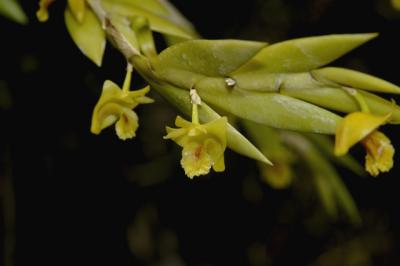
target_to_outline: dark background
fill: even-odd
[[[315,261],[321,253],[349,240],[375,232],[388,247],[371,255],[373,265],[399,265],[400,261],[397,255],[400,220],[397,216],[400,196],[398,191],[399,157],[395,156],[394,170],[377,178],[363,178],[352,176],[343,169],[339,169],[366,221],[362,228],[355,228],[345,222],[328,222],[320,234],[308,232],[307,221],[311,207],[305,208],[295,200],[292,190],[276,191],[257,181],[260,196],[257,201],[246,198],[244,190],[246,177],[255,173],[255,163],[232,152],[227,153],[227,170],[221,174],[214,174],[192,181],[185,177],[179,165],[179,154],[173,145],[165,144],[161,139],[165,123],[173,124],[174,110],[160,104],[156,107],[161,116],[153,117],[149,105],[138,111],[142,123],[138,133],[149,134],[132,141],[123,142],[117,139],[113,130],[107,130],[99,136],[92,135],[89,130],[92,109],[100,94],[103,81],[107,78],[122,84],[124,73],[124,60],[118,53],[108,45],[102,69],[98,68],[82,55],[72,42],[63,23],[63,3],[57,1],[51,9],[50,20],[44,24],[38,23],[34,16],[37,1],[21,1],[30,18],[29,26],[20,26],[0,17],[0,78],[9,90],[13,105],[0,110],[1,166],[2,176],[10,176],[14,190],[16,211],[15,265],[93,265],[101,263],[108,265],[287,265],[294,261],[299,265],[307,265]],[[266,0],[226,1],[188,1],[174,0],[176,5],[206,38],[240,38],[273,42],[303,36],[339,33],[379,32],[381,36],[334,63],[360,69],[399,84],[399,46],[400,15],[390,8],[388,1],[349,1],[327,0],[291,1]],[[394,126],[387,126],[386,131],[396,147],[400,147],[398,136],[399,130]],[[148,169],[160,167],[160,178],[146,180]],[[144,233],[143,239],[131,239],[128,228]],[[143,179],[135,177],[138,172],[143,174]],[[138,79],[134,86],[143,86]],[[373,242],[376,238],[364,238]],[[147,252],[139,247],[148,247]],[[339,262],[331,265],[346,265]]]

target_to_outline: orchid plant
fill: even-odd
[[[194,27],[179,11],[166,0],[67,0],[65,6],[65,25],[72,39],[83,54],[96,65],[101,66],[107,40],[125,57],[127,66],[126,76],[122,88],[112,81],[105,81],[100,99],[94,108],[91,125],[91,132],[97,134],[115,123],[116,135],[122,140],[134,139],[140,121],[134,108],[151,108],[152,99],[145,95],[152,89],[163,97],[190,120],[177,116],[174,128],[167,127],[165,138],[173,141],[182,148],[181,165],[189,178],[208,174],[212,170],[222,172],[230,164],[223,159],[226,148],[258,161],[261,175],[266,182],[277,189],[289,186],[295,174],[292,166],[296,160],[305,161],[314,177],[322,202],[331,214],[335,213],[337,209],[344,209],[354,222],[359,222],[359,217],[355,205],[332,165],[332,160],[359,174],[364,174],[359,165],[347,152],[359,142],[366,149],[365,169],[372,177],[388,171],[393,167],[394,148],[386,135],[377,128],[387,124],[398,124],[400,120],[400,107],[393,101],[387,100],[377,94],[400,94],[400,87],[377,77],[349,69],[327,66],[352,50],[377,37],[378,33],[340,34],[300,38],[271,44],[245,40],[207,40],[198,35]],[[21,24],[27,21],[15,0],[0,0],[0,10]],[[53,0],[39,0],[37,18],[43,22],[48,21],[52,4],[64,4]],[[141,76],[148,84],[145,88],[131,91],[131,77],[133,72]],[[164,51],[156,51],[152,31],[163,34],[168,46]],[[238,123],[242,125],[243,133],[234,126]],[[393,1],[394,6],[398,7],[398,1]]]

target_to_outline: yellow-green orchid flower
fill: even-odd
[[[86,10],[86,1],[84,0],[68,0],[68,6],[75,18],[78,22],[82,22],[84,18]],[[39,9],[36,14],[39,21],[44,22],[48,20],[49,16],[48,10],[49,6],[56,0],[40,0],[39,3]]]
[[[227,143],[226,130],[227,132],[227,118],[223,117],[205,124],[200,124],[195,121],[193,122],[187,121],[179,116],[176,118],[175,125],[180,128],[166,128],[168,134],[163,138],[167,139],[171,139],[176,142],[179,146],[183,147],[181,163],[186,175],[190,178],[196,176],[208,174],[212,166],[212,168],[217,172],[221,172],[225,170],[224,157],[224,153]]]
[[[93,111],[91,127],[91,132],[98,135],[103,129],[115,123],[116,121],[115,127],[118,137],[123,140],[129,139],[135,137],[138,126],[138,117],[132,109],[141,104],[153,103],[152,99],[145,96],[145,94],[149,92],[150,88],[149,86],[139,90],[133,91],[129,91],[129,88],[131,80],[131,68],[128,68],[127,74],[124,82],[123,89],[119,88],[116,84],[109,80],[106,80],[104,84],[101,96]]]
[[[387,172],[392,168],[393,164],[394,149],[389,139],[382,133],[377,130],[380,126],[384,124],[389,120],[391,113],[383,116],[379,116],[364,112],[355,112],[346,116],[338,126],[336,132],[335,150],[334,151],[336,156],[340,156],[346,154],[351,147],[358,142],[361,142],[365,148],[367,153],[366,157],[365,166],[366,170],[373,176],[377,176],[381,172]]]

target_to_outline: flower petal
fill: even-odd
[[[378,116],[367,113],[359,112],[355,112],[346,116],[341,123],[337,126],[336,133],[335,148],[334,152],[336,156],[340,156],[346,154],[350,148],[355,144],[360,141],[380,126],[386,123],[392,114],[390,113],[384,116]]]
[[[207,153],[205,147],[202,143],[193,142],[184,146],[182,151],[182,155],[181,164],[184,169],[185,173],[189,178],[193,178],[195,176],[203,175],[208,174],[210,170],[213,163],[211,156]]]
[[[136,136],[136,131],[139,125],[138,121],[138,117],[136,113],[128,108],[124,108],[122,113],[121,113],[120,117],[115,126],[116,132],[119,138],[122,140],[130,139]]]
[[[393,161],[394,149],[389,139],[382,133],[378,131],[375,131],[372,133],[362,141],[362,143],[366,149],[367,152],[365,164],[366,170],[373,176],[377,176],[381,172],[387,172],[391,169],[393,165]]]
[[[103,129],[113,124],[120,116],[123,111],[123,107],[117,104],[113,103],[107,103],[109,104],[104,104],[100,106],[96,105],[95,109],[92,116],[91,131],[91,132],[95,134],[99,134]]]
[[[177,128],[179,129],[174,128],[166,127],[167,135],[162,138],[167,139],[171,139],[177,143],[178,145],[183,146],[184,141],[182,141],[182,138],[184,138],[187,132],[187,129],[185,128]]]
[[[213,162],[213,167],[214,171],[219,172],[221,172],[225,170],[224,156],[224,151],[226,147],[226,144],[225,146],[221,143],[215,139],[209,138],[204,143],[205,148],[207,153],[211,158]]]
[[[175,125],[178,127],[188,127],[192,125],[192,123],[191,122],[184,119],[180,116],[177,116],[175,121]]]
[[[217,119],[206,124],[203,125],[206,129],[208,134],[215,137],[221,144],[224,150],[226,148],[227,138],[227,124],[228,122],[227,117],[222,117],[218,119]]]

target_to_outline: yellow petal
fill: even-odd
[[[195,176],[203,175],[208,174],[212,166],[213,162],[210,156],[206,151],[205,146],[201,143],[194,142],[185,146],[182,151],[182,155],[181,164],[187,176],[192,179]]]
[[[135,98],[142,96],[143,96],[149,92],[150,90],[150,86],[147,86],[143,88],[138,90],[130,91],[129,93],[130,97]]]
[[[367,153],[366,157],[365,166],[366,170],[373,176],[377,176],[381,172],[386,172],[390,170],[393,165],[393,161],[394,149],[389,139],[382,133],[378,131],[374,131],[374,132],[367,136],[362,142],[362,143],[366,149]]]
[[[110,126],[117,121],[123,111],[123,107],[117,104],[113,103],[107,103],[109,104],[104,104],[100,106],[96,105],[95,109],[92,116],[91,131],[91,132],[95,134],[99,134],[103,129]]]
[[[171,139],[177,143],[178,145],[183,146],[182,144],[183,144],[180,140],[180,138],[184,137],[186,135],[187,131],[187,129],[185,128],[180,128],[178,129],[174,128],[166,127],[167,135],[162,138],[167,139]]]
[[[122,140],[130,139],[136,136],[136,131],[139,125],[138,121],[138,117],[135,112],[129,109],[125,108],[124,109],[120,116],[118,121],[115,126],[116,132],[119,138]]]
[[[340,156],[346,154],[350,148],[355,144],[360,141],[380,126],[386,123],[392,114],[390,113],[384,116],[379,116],[361,112],[355,112],[346,116],[337,127],[336,132],[335,147],[334,152],[336,156]]]
[[[179,116],[177,116],[175,121],[175,125],[178,127],[188,127],[192,125],[192,123],[191,122],[186,120]]]
[[[207,154],[209,154],[213,162],[213,167],[214,171],[219,172],[221,172],[225,170],[224,156],[224,152],[226,147],[226,144],[225,146],[218,140],[211,138],[209,138],[204,141],[204,144]]]
[[[221,144],[224,150],[226,148],[227,138],[227,129],[228,121],[226,117],[222,117],[218,119],[217,119],[206,124],[204,124],[205,129],[206,129],[208,134],[216,138]]]
[[[48,20],[49,17],[48,8],[50,5],[50,4],[54,2],[54,0],[40,0],[39,3],[39,9],[36,13],[36,15],[38,19],[40,22],[44,22]]]
[[[80,23],[83,21],[85,14],[86,7],[85,4],[85,0],[68,0],[68,4],[70,9],[76,20]]]

